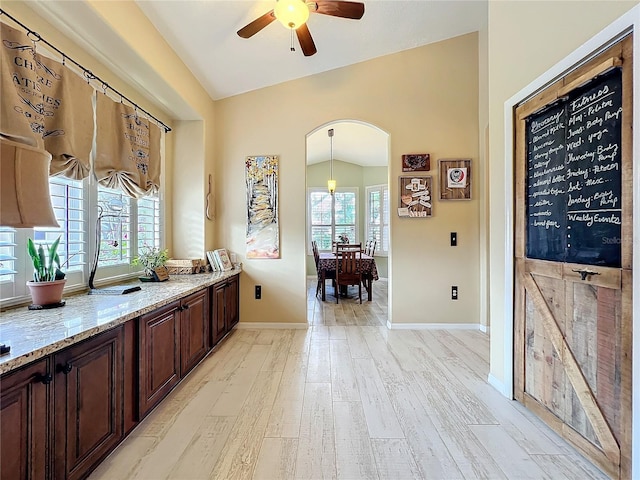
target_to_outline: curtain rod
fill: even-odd
[[[4,15],[23,28],[27,32],[27,36],[34,42],[42,42],[62,56],[63,60],[63,66],[66,60],[70,61],[84,72],[85,77],[89,80],[94,80],[101,82],[103,91],[110,90],[120,97],[121,101],[125,100],[132,105],[135,109],[139,110],[149,117],[156,121],[165,131],[166,134],[171,131],[170,127],[153,115],[138,105],[123,94],[111,86],[96,75],[43,38],[36,32],[32,30],[5,11],[0,8],[0,16]]]

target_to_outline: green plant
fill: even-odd
[[[32,260],[34,268],[34,282],[46,282],[63,279],[65,275],[61,270],[60,258],[57,251],[61,237],[58,237],[47,249],[46,254],[44,248],[41,243],[37,249],[32,239],[28,238],[28,252]]]
[[[143,246],[138,256],[131,261],[132,265],[138,265],[143,267],[146,275],[151,276],[155,268],[162,266],[164,266],[168,258],[168,250],[155,247]]]

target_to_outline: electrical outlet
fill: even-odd
[[[457,300],[458,298],[458,286],[452,286],[451,289],[451,299],[453,300]]]
[[[261,285],[255,285],[255,299],[261,299]]]
[[[450,245],[453,246],[457,246],[457,232],[451,232],[450,237]]]

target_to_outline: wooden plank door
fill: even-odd
[[[516,108],[515,154],[516,188],[514,343],[514,392],[516,399],[533,411],[613,478],[631,478],[631,398],[632,192],[632,146],[631,142],[632,80],[632,43],[629,35]],[[611,81],[621,85],[620,108],[611,99]],[[614,127],[620,130],[609,140],[601,140]],[[616,77],[607,84],[601,80],[615,70]],[[621,122],[605,123],[618,114]],[[597,222],[608,223],[598,230]],[[617,233],[608,237],[607,230]]]

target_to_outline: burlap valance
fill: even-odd
[[[129,196],[139,198],[158,191],[160,171],[160,129],[146,119],[138,116],[136,111],[127,105],[113,101],[108,96],[98,94],[96,101],[97,130],[96,135],[96,157],[94,167],[97,180],[106,187],[120,189]]]
[[[80,179],[87,177],[90,170],[90,154],[93,135],[93,114],[92,97],[96,92],[86,81],[61,63],[36,53],[33,44],[26,34],[0,22],[0,34],[2,42],[0,48],[1,77],[0,82],[2,97],[0,104],[0,135],[46,150],[52,154],[50,175],[63,175],[69,178]]]

